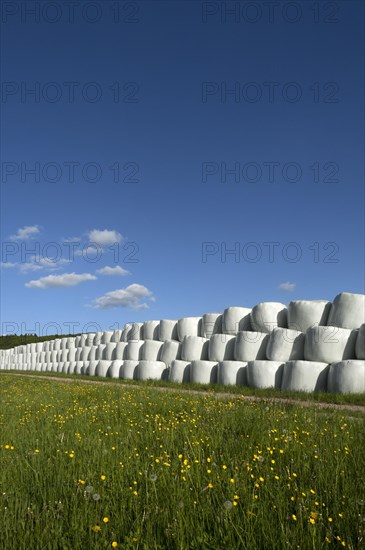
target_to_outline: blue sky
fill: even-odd
[[[225,3],[228,9],[240,7],[234,14],[226,13],[223,2],[173,1],[83,2],[72,13],[62,0],[35,15],[29,11],[37,2],[15,2],[3,4],[2,59],[1,233],[2,243],[2,333],[35,329],[39,333],[50,332],[50,323],[56,323],[64,333],[71,324],[76,330],[122,326],[126,321],[181,317],[222,310],[231,305],[251,306],[263,300],[288,302],[293,299],[331,299],[341,291],[364,292],[364,3],[356,1],[280,3],[275,9],[262,2]]]

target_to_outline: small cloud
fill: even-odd
[[[27,240],[33,238],[36,234],[40,233],[40,229],[38,225],[33,225],[35,226],[26,226],[22,228],[19,228],[16,234],[11,236],[10,239],[13,240]]]
[[[114,275],[123,276],[130,275],[130,272],[119,266],[112,267],[106,266],[102,268],[97,270],[97,273],[104,275],[110,276]]]
[[[96,280],[97,277],[89,273],[80,274],[72,273],[66,273],[61,275],[51,275],[35,280],[29,282],[25,284],[26,287],[31,288],[62,288],[66,287],[75,286],[85,281],[92,280]]]
[[[286,282],[285,283],[281,283],[278,288],[281,290],[288,292],[293,292],[296,286],[296,283]]]
[[[8,269],[16,267],[17,265],[16,263],[8,262],[0,262],[0,267],[3,269]]]
[[[125,288],[109,292],[98,298],[94,302],[94,307],[99,309],[114,308],[120,307],[123,308],[131,308],[137,310],[150,308],[146,302],[142,302],[143,299],[148,299],[151,301],[155,301],[153,294],[149,289],[142,285],[138,284],[132,284]]]
[[[100,230],[95,229],[88,232],[88,237],[90,242],[98,245],[102,247],[106,247],[106,246],[121,242],[123,238],[121,234],[114,230],[106,230],[108,229]]]
[[[31,271],[35,271],[43,269],[44,268],[40,265],[36,265],[38,264],[30,262],[27,262],[23,263],[19,263],[18,266],[20,272],[23,273],[27,273]]]

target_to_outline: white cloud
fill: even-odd
[[[106,230],[108,229],[100,230],[94,229],[89,231],[88,235],[89,241],[103,247],[117,243],[121,242],[123,238],[121,234],[114,230]]]
[[[23,263],[19,263],[18,266],[20,272],[23,273],[27,273],[30,271],[35,271],[43,269],[44,268],[40,265],[36,265],[38,264],[30,262],[27,262]]]
[[[61,275],[49,275],[36,280],[31,281],[25,284],[26,287],[31,288],[58,288],[74,286],[88,280],[96,280],[97,277],[89,273],[80,274],[72,273],[66,273]]]
[[[40,232],[40,229],[38,225],[33,225],[35,226],[27,226],[18,229],[16,234],[11,236],[10,239],[15,240],[26,240],[32,238],[32,237]]]
[[[17,265],[16,263],[8,262],[1,262],[0,265],[1,268],[7,269],[16,267]]]
[[[293,292],[296,286],[296,283],[286,282],[285,283],[281,283],[278,288],[281,290],[289,292]]]
[[[143,299],[148,299],[153,302],[155,299],[152,292],[144,286],[139,284],[133,284],[126,287],[126,288],[108,292],[94,301],[94,307],[101,309],[121,307],[122,308],[143,309],[148,309],[149,305],[145,302],[142,302]]]
[[[102,268],[97,270],[97,273],[104,275],[116,275],[123,276],[130,275],[130,272],[119,266],[112,267],[106,266]]]

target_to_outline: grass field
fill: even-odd
[[[118,385],[86,385],[76,379],[72,384],[36,379],[25,376],[1,376],[1,521],[0,544],[3,549],[58,550],[123,548],[158,549],[278,549],[365,548],[365,418],[360,413],[302,408],[298,405],[264,402],[244,403],[242,398],[218,399],[214,394],[202,395],[156,391],[153,387],[123,388]]]

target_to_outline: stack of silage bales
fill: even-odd
[[[141,380],[154,379],[167,379],[173,382],[219,383],[226,385],[247,385],[253,388],[276,388],[286,390],[349,392],[365,392],[365,296],[361,294],[340,293],[332,303],[325,300],[294,300],[287,305],[277,302],[262,302],[251,309],[244,307],[228,307],[221,313],[207,313],[199,317],[188,317],[175,320],[151,320],[139,323],[128,323],[120,330],[90,333],[33,344],[28,344],[0,351],[0,369],[5,370],[59,372],[70,374]]]

